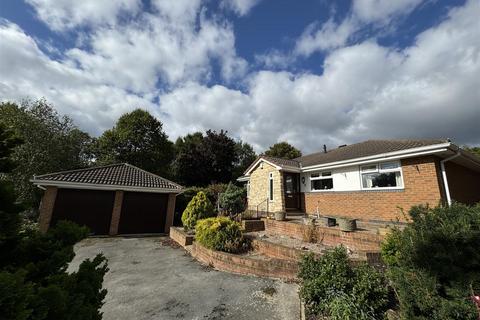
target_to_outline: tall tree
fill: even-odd
[[[257,157],[257,156],[252,146],[246,142],[238,141],[235,146],[235,150],[237,158],[235,165],[233,176],[234,179],[240,177],[243,173]]]
[[[280,143],[276,143],[269,148],[264,154],[268,156],[287,159],[292,159],[297,158],[302,156],[302,155],[301,151],[297,149],[293,146],[286,142],[278,142]]]
[[[229,182],[232,178],[235,163],[237,163],[237,156],[235,150],[235,141],[227,135],[227,132],[223,130],[219,132],[208,130],[204,136],[200,131],[193,134],[189,134],[182,138],[177,139],[175,146],[176,150],[176,158],[174,164],[175,172],[177,180],[181,183],[190,186],[205,186],[211,183]]]
[[[97,140],[95,151],[98,164],[110,164],[120,162],[126,162],[151,172],[164,176],[170,176],[170,166],[173,159],[173,144],[163,130],[163,124],[149,113],[145,110],[137,109],[121,116],[113,128],[104,132]]]
[[[64,170],[84,167],[88,165],[90,158],[88,152],[91,140],[89,135],[75,127],[72,120],[68,117],[59,115],[51,104],[44,100],[40,100],[32,102],[24,102],[21,106],[8,102],[0,104],[0,123],[14,132],[24,143],[14,149],[12,158],[17,164],[16,168],[7,175],[13,181],[19,200],[35,208],[40,198],[39,190],[32,185],[29,180],[35,175]]]

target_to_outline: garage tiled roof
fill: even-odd
[[[177,190],[182,190],[181,186],[166,179],[126,163],[116,164],[89,168],[67,171],[35,176],[33,182],[40,185],[44,182],[56,182],[77,184],[86,184],[116,186],[142,188]]]
[[[320,152],[300,157],[295,159],[296,161],[300,162],[302,167],[323,164],[340,161],[382,154],[392,152],[427,146],[449,142],[447,140],[435,139],[425,139],[423,140],[370,140],[330,150],[326,153]]]

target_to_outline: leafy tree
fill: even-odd
[[[215,215],[214,207],[204,192],[201,191],[196,194],[188,204],[182,215],[182,222],[185,229],[189,230],[193,230],[198,220],[207,218]]]
[[[214,183],[223,183],[228,182],[232,179],[234,166],[237,161],[237,156],[235,150],[235,144],[234,140],[227,136],[227,132],[223,130],[219,132],[208,130],[205,135],[199,132],[187,135],[185,137],[177,139],[175,144],[176,154],[174,165],[176,177],[182,184],[193,186],[205,186]]]
[[[121,116],[113,128],[104,132],[97,140],[95,151],[98,164],[109,164],[121,162],[126,162],[151,172],[164,176],[170,176],[170,166],[173,159],[173,144],[163,130],[163,124],[149,113],[145,110],[137,109]]]
[[[73,245],[88,234],[88,230],[69,222],[60,222],[45,234],[41,234],[36,230],[21,230],[20,207],[16,204],[11,181],[0,179],[0,319],[23,319],[27,320],[68,319],[87,319],[95,320],[103,318],[100,310],[107,291],[102,289],[103,277],[107,271],[106,260],[102,255],[98,255],[92,260],[84,260],[79,267],[78,271],[70,274],[66,272],[68,264],[74,257]],[[10,172],[14,163],[8,155],[14,155],[13,147],[17,147],[19,141],[13,135],[11,131],[7,131],[0,124],[0,176]]]
[[[32,185],[29,181],[33,176],[53,172],[84,167],[88,165],[90,159],[89,148],[91,140],[89,135],[75,127],[71,119],[65,116],[60,117],[53,107],[45,99],[32,102],[25,102],[21,106],[8,102],[0,104],[0,123],[14,132],[24,143],[15,148],[11,156],[18,166],[7,175],[14,183],[19,200],[30,206],[37,207],[40,197],[39,190]]]
[[[409,213],[412,219],[412,223],[406,226],[404,230],[394,229],[387,237],[382,247],[382,256],[388,267],[387,274],[391,281],[398,299],[402,318],[407,319],[428,319],[439,320],[456,319],[473,320],[479,318],[476,308],[472,301],[471,296],[480,292],[480,252],[477,247],[480,242],[480,205],[470,207],[460,204],[455,204],[451,206],[431,208],[423,206],[413,207]]]
[[[297,149],[288,143],[286,142],[280,142],[271,146],[264,154],[268,156],[287,159],[292,159],[297,158],[302,156],[302,155],[301,151]]]
[[[468,151],[478,156],[479,158],[480,156],[480,147],[474,147],[464,146],[463,148]]]
[[[254,162],[257,156],[252,146],[246,142],[238,141],[235,146],[235,150],[237,159],[234,170],[233,175],[233,180],[243,175],[244,171]]]

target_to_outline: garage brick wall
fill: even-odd
[[[46,189],[40,205],[39,212],[39,228],[41,232],[45,232],[48,230],[51,220],[56,199],[57,193],[57,187],[49,186]]]

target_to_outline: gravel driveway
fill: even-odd
[[[101,252],[107,257],[110,270],[105,277],[104,284],[108,291],[103,311],[105,320],[139,319],[263,319],[281,319],[290,320],[299,319],[298,285],[275,280],[237,275],[216,271],[195,261],[181,248],[173,246],[167,237],[119,238],[89,238],[76,245],[75,250],[77,255],[69,267],[69,271],[76,271],[80,262]]]

